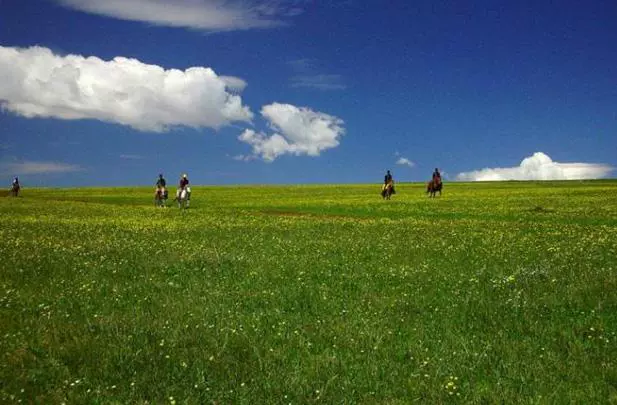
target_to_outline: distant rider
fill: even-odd
[[[188,186],[189,185],[189,181],[187,175],[188,174],[183,174],[181,178],[179,183],[179,187],[181,190]]]
[[[188,206],[190,201],[190,194],[191,192],[188,179],[187,174],[183,174],[180,180],[179,185],[177,192],[176,197],[178,200],[180,198],[180,194],[182,190],[186,189],[187,195],[187,201],[186,205]]]
[[[394,188],[393,177],[389,169],[387,172],[385,176],[384,177],[384,184],[383,188],[385,191],[385,189],[389,184],[392,190],[392,194],[396,193],[395,192]]]
[[[390,170],[387,170],[387,172],[384,178],[384,184],[386,185],[394,180],[390,172]]]
[[[163,174],[159,174],[159,178],[157,180],[156,184],[157,188],[165,188],[166,186],[166,181],[163,176]]]
[[[11,190],[14,195],[17,196],[20,190],[20,186],[18,177],[15,177],[12,183],[12,187]]]
[[[155,201],[158,205],[159,206],[165,206],[165,202],[167,199],[168,195],[166,187],[166,182],[162,174],[159,174],[159,176],[156,182],[155,191]]]
[[[167,199],[166,181],[163,176],[163,174],[159,174],[159,178],[157,180],[156,184],[157,192],[163,199]]]
[[[439,172],[438,168],[435,168],[435,170],[433,173],[432,177],[433,183],[435,186],[439,186],[440,185],[442,181],[440,172]]]

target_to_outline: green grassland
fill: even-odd
[[[0,403],[310,404],[501,403],[512,404],[617,403],[617,181],[446,184],[442,198],[428,199],[421,184],[399,184],[391,202],[380,199],[379,185],[194,187],[190,209],[154,209],[151,188],[24,189],[20,198],[0,198]]]

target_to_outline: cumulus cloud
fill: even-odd
[[[246,85],[241,79],[225,76],[219,76],[209,67],[193,67],[185,70],[165,69],[156,65],[145,64],[135,59],[117,57],[110,61],[76,55],[59,56],[44,47],[17,48],[0,46],[0,104],[4,109],[26,117],[50,117],[64,119],[95,119],[130,126],[138,130],[161,132],[177,126],[220,128],[234,121],[250,121],[252,117],[250,109],[242,104],[241,96],[234,94]]]
[[[20,162],[4,163],[0,164],[1,170],[5,173],[13,175],[49,174],[54,174],[80,171],[84,170],[81,166],[57,162],[46,162],[24,161]]]
[[[547,155],[541,152],[536,152],[531,156],[524,159],[518,167],[502,168],[487,168],[475,171],[459,173],[456,180],[467,181],[494,181],[517,180],[568,180],[591,179],[606,177],[614,168],[605,164],[581,163],[559,163],[554,161]]]
[[[414,167],[415,165],[415,163],[404,157],[400,157],[396,162],[397,165],[401,165],[410,167]]]
[[[56,2],[66,7],[89,13],[125,20],[145,22],[161,26],[179,27],[210,31],[220,31],[243,30],[258,28],[269,28],[284,25],[288,18],[302,13],[303,0],[167,0],[56,0]]]
[[[245,130],[237,139],[252,146],[253,157],[259,157],[268,162],[272,162],[278,157],[285,154],[317,156],[323,151],[338,146],[340,137],[344,135],[343,120],[321,112],[317,112],[305,107],[298,107],[288,104],[273,103],[262,107],[261,114],[269,123],[270,128],[275,132],[270,135],[250,129]],[[251,159],[244,156],[244,160]]]

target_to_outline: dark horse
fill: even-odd
[[[429,195],[429,197],[436,197],[436,193],[439,192],[440,197],[441,196],[443,184],[441,181],[436,181],[433,179],[427,183],[427,191],[426,191]]]
[[[382,189],[381,194],[383,198],[383,199],[390,200],[392,194],[396,194],[395,193],[393,182],[389,182],[383,186]]]
[[[9,195],[15,197],[17,197],[18,196],[20,191],[20,187],[18,184],[14,184],[9,191]]]

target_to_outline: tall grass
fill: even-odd
[[[378,186],[194,187],[191,209],[154,209],[150,189],[51,189],[25,190],[22,198],[0,198],[0,256],[3,264],[0,276],[0,402],[9,403],[231,403],[235,404],[306,403],[617,403],[617,181],[447,184],[441,198],[427,199],[420,184],[399,184],[392,201],[381,201]]]

